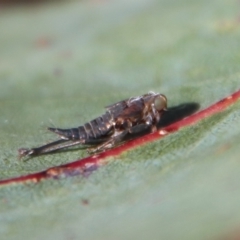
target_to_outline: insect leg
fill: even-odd
[[[148,130],[150,131],[153,127],[152,125],[146,124],[141,124],[134,126],[129,129],[129,133],[131,134],[135,134],[142,133]]]
[[[155,131],[155,125],[144,124],[141,124],[134,126],[127,129],[120,133],[109,138],[110,139],[104,142],[104,143],[99,145],[95,148],[88,149],[89,154],[90,153],[94,153],[99,152],[112,148],[117,145],[122,141],[123,141],[127,134],[134,134],[143,133],[147,131]]]
[[[22,148],[18,150],[20,158],[26,156],[36,156],[44,154],[49,153],[62,149],[73,146],[81,144],[82,142],[78,140],[79,141],[75,141],[69,142],[69,141],[64,139],[60,139],[60,140],[55,141],[45,145],[41,146],[37,148],[28,149],[26,148]]]
[[[98,145],[96,148],[92,148],[88,149],[89,154],[90,153],[94,153],[99,152],[112,148],[122,141],[127,134],[128,134],[128,130],[125,130],[120,133],[116,135],[114,135],[111,137],[106,141],[102,144]]]

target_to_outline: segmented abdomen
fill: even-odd
[[[83,125],[76,128],[69,129],[51,128],[47,128],[51,131],[56,133],[62,137],[63,138],[70,140],[78,140],[93,139],[100,138],[105,136],[111,131],[112,127],[112,116],[108,110],[105,114]]]

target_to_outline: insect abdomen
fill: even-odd
[[[61,136],[61,138],[68,140],[76,140],[85,139],[86,137],[85,131],[83,127],[84,126],[81,126],[77,128],[67,129],[53,128],[49,128],[47,129]],[[80,133],[81,131],[81,135]]]
[[[87,138],[94,139],[105,136],[108,134],[112,127],[111,120],[111,114],[108,112],[107,112],[103,115],[93,120],[88,123],[84,124],[83,128],[84,127]]]
[[[106,136],[110,131],[112,127],[112,124],[110,124],[111,120],[111,114],[108,112],[103,115],[83,125],[76,128],[69,129],[51,128],[47,128],[51,131],[59,135],[63,138],[69,140],[83,140],[83,143],[85,139],[95,139],[97,138]]]

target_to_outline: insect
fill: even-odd
[[[87,147],[90,153],[94,153],[101,152],[114,147],[122,143],[129,136],[141,133],[147,131],[153,132],[157,130],[157,125],[160,120],[162,115],[167,109],[167,98],[162,94],[150,92],[141,96],[129,98],[106,107],[106,113],[79,127],[69,129],[53,128],[49,127],[48,130],[55,133],[60,136],[60,139],[42,146],[35,148],[27,149],[29,148],[22,148],[18,150],[20,157],[27,156],[36,156],[57,151],[58,150],[78,145]]]

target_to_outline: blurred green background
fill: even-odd
[[[44,156],[27,161],[18,161],[17,148],[38,146],[57,137],[46,131],[46,126],[73,127],[78,126],[102,114],[105,106],[131,96],[141,95],[149,91],[164,93],[168,98],[170,107],[186,102],[198,102],[202,109],[239,89],[240,75],[240,3],[236,0],[191,0],[129,0],[115,1],[93,0],[91,1],[62,1],[51,3],[24,5],[0,5],[0,165],[0,178],[4,179],[31,173],[78,159],[88,155],[83,151],[77,151]],[[131,150],[111,159],[109,163],[96,171],[86,178],[79,176],[57,180],[45,180],[39,183],[12,184],[0,187],[0,235],[7,239],[141,239],[218,239],[230,235],[240,227],[240,167],[239,158],[240,124],[239,101],[225,111],[206,119],[191,127],[187,127],[162,139]]]

